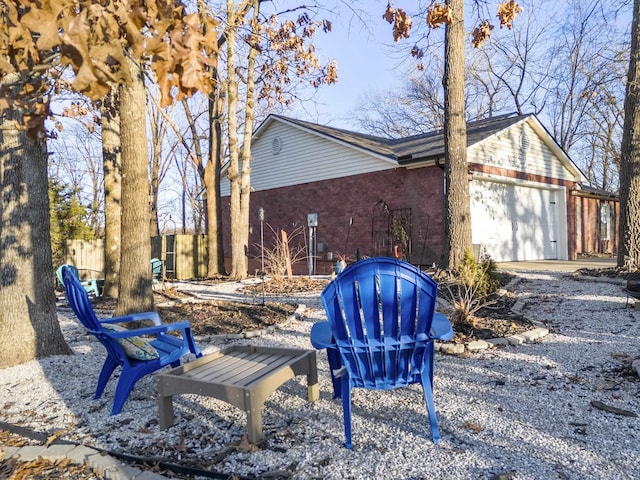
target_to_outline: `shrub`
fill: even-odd
[[[286,275],[289,268],[294,264],[306,259],[306,247],[303,243],[299,242],[291,248],[292,240],[304,234],[304,227],[299,227],[293,230],[291,234],[286,234],[287,242],[281,237],[271,225],[267,224],[273,235],[273,242],[270,247],[264,246],[264,274],[272,276],[275,279],[279,279]],[[256,245],[259,251],[262,246]]]
[[[454,316],[452,320],[454,324],[465,323],[475,326],[474,315],[480,308],[494,303],[491,299],[499,287],[499,281],[497,275],[497,267],[495,263],[489,256],[484,256],[479,262],[469,249],[467,250],[457,271],[449,273],[449,278],[447,282],[447,290],[454,308]]]

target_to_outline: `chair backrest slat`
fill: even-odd
[[[378,278],[379,287],[378,296],[378,303],[380,306],[383,319],[381,335],[394,338],[398,336],[399,330],[399,323],[398,318],[399,312],[397,299],[398,297],[398,283],[396,277],[392,275],[380,275]]]
[[[60,285],[64,286],[63,271],[65,267],[71,270],[71,272],[76,276],[74,277],[79,278],[79,271],[77,267],[73,265],[69,264],[62,264],[56,271],[56,275]]]
[[[124,352],[118,342],[107,335],[104,330],[94,311],[86,291],[80,283],[72,268],[62,267],[62,275],[64,283],[66,297],[69,304],[77,317],[85,328],[99,340],[113,358],[119,359],[124,362],[128,361]]]
[[[92,333],[96,333],[102,331],[101,325],[94,312],[86,290],[81,285],[75,272],[68,265],[62,268],[62,274],[65,287],[65,291],[69,304],[76,315],[85,327]]]

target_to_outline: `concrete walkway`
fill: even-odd
[[[87,464],[98,474],[106,480],[167,480],[165,476],[147,470],[143,470],[131,466],[99,451],[84,445],[66,444],[54,444],[47,446],[34,446],[30,445],[19,447],[3,446],[0,452],[0,459],[5,460],[11,458],[15,458],[25,462],[34,461],[40,458],[53,461],[65,458],[75,464]]]
[[[546,260],[530,261],[508,262],[497,262],[498,268],[502,270],[523,271],[523,270],[573,272],[579,269],[584,268],[596,269],[611,268],[616,266],[616,258],[586,258],[577,260]]]

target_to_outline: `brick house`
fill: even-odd
[[[255,262],[259,257],[260,233],[259,208],[264,209],[264,243],[267,248],[272,245],[273,231],[285,230],[291,237],[295,232],[293,244],[303,244],[314,259],[297,267],[299,273],[327,273],[337,258],[397,254],[418,265],[440,264],[443,255],[444,217],[444,141],[442,130],[400,139],[388,139],[330,127],[271,114],[256,130],[252,146],[250,258]],[[579,251],[577,240],[578,211],[577,207],[584,176],[534,115],[506,115],[468,123],[468,153],[473,245],[498,261],[574,258]],[[225,252],[230,252],[228,181],[222,184]]]

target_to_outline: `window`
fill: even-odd
[[[600,203],[600,241],[610,240],[611,228],[610,229],[611,219],[611,205],[607,203]]]

